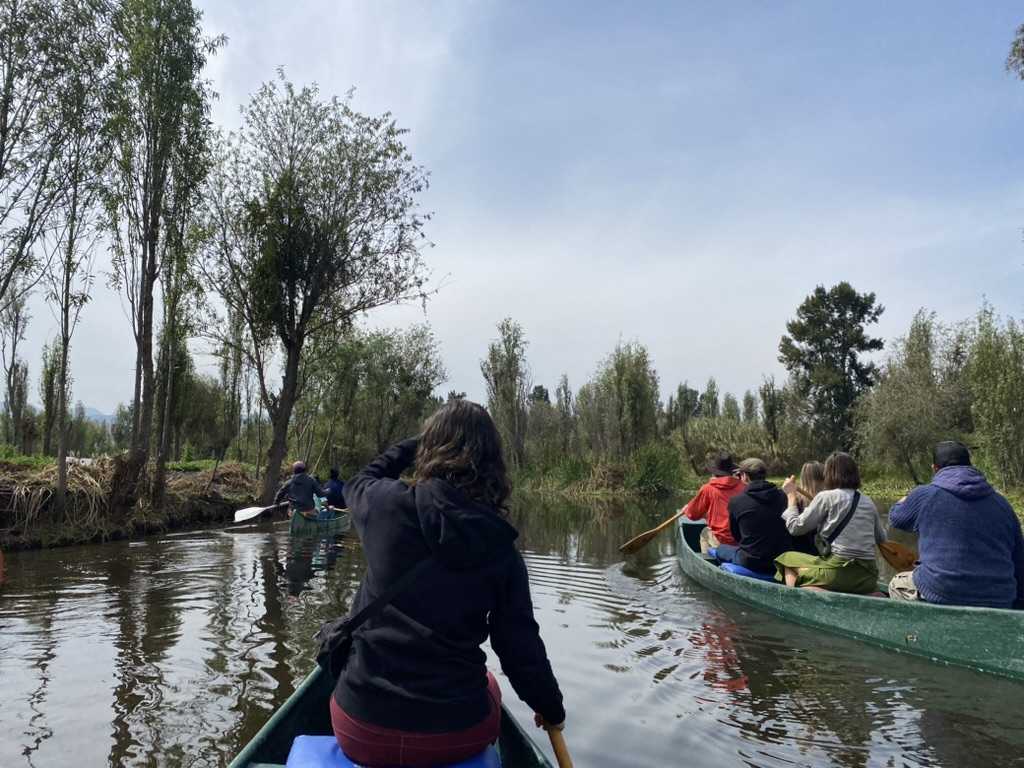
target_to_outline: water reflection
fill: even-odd
[[[707,592],[682,577],[675,564],[672,538],[666,535],[623,563],[617,545],[669,515],[677,502],[649,506],[581,503],[519,498],[511,509],[531,575],[538,618],[565,695],[571,725],[567,733],[578,764],[598,767],[674,765],[711,766],[915,766],[1024,765],[1024,728],[1018,717],[1024,686],[899,656],[788,624]],[[0,593],[0,767],[73,765],[224,766],[292,690],[311,665],[311,637],[321,622],[345,612],[364,566],[360,548],[350,537],[291,539],[283,528],[207,531],[143,541],[8,555],[8,582]],[[530,715],[511,694],[506,698],[519,717]]]

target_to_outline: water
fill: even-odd
[[[1023,685],[888,653],[777,620],[703,590],[679,574],[669,534],[623,563],[618,544],[671,513],[671,506],[624,510],[522,500],[514,511],[531,576],[536,613],[570,712],[566,736],[580,768],[655,766],[931,766],[1024,765]],[[311,636],[321,621],[345,611],[363,567],[361,549],[350,537],[293,544],[284,529],[177,533],[143,541],[7,554],[8,581],[0,590],[0,766],[224,766],[311,668]],[[504,682],[505,699],[519,717],[530,715]]]

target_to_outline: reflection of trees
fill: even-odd
[[[35,612],[38,619],[38,630],[42,637],[41,651],[34,661],[30,662],[32,668],[38,671],[39,683],[28,697],[28,705],[31,712],[28,722],[28,730],[23,734],[33,740],[23,745],[22,753],[28,765],[35,766],[33,756],[47,740],[53,736],[53,729],[47,724],[46,707],[49,692],[50,674],[50,665],[56,656],[57,639],[54,631],[53,620],[58,602],[58,593],[54,589],[47,593],[46,605]]]

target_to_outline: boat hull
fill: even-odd
[[[683,572],[704,587],[785,619],[870,643],[882,647],[944,663],[1024,681],[1024,611],[983,608],[945,606],[823,591],[787,588],[782,585],[734,575],[722,570],[701,557],[697,542],[702,524],[685,521],[677,525],[678,557]]]
[[[292,515],[289,526],[289,533],[294,536],[327,536],[341,534],[348,530],[350,523],[350,517],[347,511],[336,514],[334,518],[327,520],[310,519],[296,512]]]
[[[333,682],[318,666],[305,679],[288,699],[272,716],[256,735],[230,763],[228,768],[281,768],[285,763],[294,738],[299,735],[333,735],[329,712],[329,700],[333,690]],[[527,734],[503,707],[498,749],[504,768],[554,768]]]

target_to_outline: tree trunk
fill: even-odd
[[[168,454],[171,448],[172,414],[174,399],[174,372],[176,343],[175,302],[172,300],[168,309],[168,316],[165,322],[164,339],[165,379],[161,408],[159,414],[158,446],[151,495],[154,508],[158,508],[162,504]]]
[[[275,408],[268,408],[272,427],[272,439],[267,451],[267,460],[260,499],[263,504],[268,505],[272,502],[280,479],[281,466],[284,460],[287,448],[287,433],[298,386],[298,370],[302,344],[300,340],[288,347],[285,374],[280,395]]]

